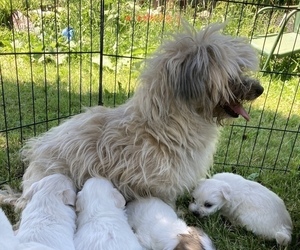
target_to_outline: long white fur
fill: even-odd
[[[168,205],[159,199],[154,197],[150,198],[146,198],[129,202],[126,209],[129,223],[134,230],[142,246],[149,250],[153,249],[158,250],[172,250],[176,248],[180,242],[182,236],[191,234],[193,229],[187,226],[183,220],[179,219],[173,209]],[[196,233],[197,237],[194,249],[200,249],[213,250],[214,246],[208,236],[202,232],[201,236]],[[185,250],[190,248],[181,248]]]
[[[13,249],[17,245],[17,241],[14,235],[13,229],[11,224],[7,217],[6,216],[3,210],[0,207],[0,249],[8,249],[6,250]]]
[[[14,250],[57,250],[54,248],[52,248],[37,242],[27,242],[25,243],[19,243]]]
[[[78,211],[77,224],[77,230],[75,234],[74,239],[76,250],[91,250],[95,249],[110,250],[141,250],[142,248],[138,241],[136,236],[128,224],[127,217],[124,210],[125,206],[125,200],[121,193],[117,189],[113,187],[112,183],[104,178],[92,178],[87,180],[82,189],[77,195],[76,210]]]
[[[75,116],[40,136],[29,140],[22,150],[23,159],[28,165],[23,178],[23,192],[27,191],[31,184],[50,174],[61,173],[70,176],[79,189],[88,178],[103,176],[112,181],[128,201],[143,196],[153,195],[171,203],[180,195],[194,187],[199,179],[205,177],[212,163],[219,132],[219,120],[223,119],[221,105],[237,101],[233,98],[240,93],[250,91],[251,85],[246,88],[240,78],[248,71],[257,69],[258,63],[257,56],[250,44],[243,39],[219,34],[224,24],[213,24],[198,32],[187,26],[183,32],[174,35],[173,39],[166,41],[148,61],[139,79],[139,86],[131,99],[117,108],[95,107]],[[24,207],[26,200],[23,195],[16,206]],[[242,90],[233,92],[232,88]]]
[[[276,239],[277,243],[281,245],[286,245],[290,243],[292,230],[293,227],[291,218],[282,199],[278,197],[275,193],[260,184],[256,182],[244,179],[242,176],[231,173],[220,173],[215,175],[210,179],[202,180],[193,192],[193,196],[196,202],[190,204],[190,210],[198,213],[201,217],[209,215],[219,210],[221,214],[228,218],[234,224],[240,225],[256,234],[268,239]],[[205,206],[205,202],[211,204],[210,207]]]
[[[1,208],[0,209],[0,249],[3,250],[54,250],[54,249],[41,244],[35,242],[21,243],[20,243],[13,230],[12,226],[10,222]]]
[[[17,237],[21,243],[36,242],[55,249],[58,250],[75,250],[73,239],[75,228],[75,222],[76,216],[74,207],[76,196],[76,190],[74,184],[67,176],[60,174],[54,174],[45,177],[28,188],[24,194],[29,201],[26,207],[21,214],[21,221],[17,236]]]

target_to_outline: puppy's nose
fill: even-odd
[[[260,96],[264,91],[264,89],[261,85],[257,87],[255,91],[256,91],[257,96]]]
[[[197,211],[193,211],[193,214],[198,217],[200,217],[200,213],[196,210]]]

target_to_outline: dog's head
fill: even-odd
[[[173,249],[176,250],[214,250],[215,248],[211,240],[208,235],[198,228],[194,227],[189,227],[188,231],[190,232],[187,234],[182,234],[178,235],[179,240],[179,244]]]
[[[163,44],[153,58],[149,60],[148,69],[141,75],[142,81],[152,83],[148,91],[156,91],[155,96],[160,93],[163,98],[167,100],[171,100],[181,106],[186,104],[192,112],[196,112],[208,120],[221,122],[225,118],[242,116],[249,121],[249,116],[242,104],[248,101],[252,101],[262,94],[264,89],[257,80],[248,76],[250,71],[257,70],[258,66],[258,58],[256,53],[249,43],[243,38],[224,35],[219,32],[226,24],[213,24],[198,32],[185,23],[185,31],[174,35],[174,39]],[[154,87],[153,84],[160,85]]]
[[[74,206],[76,197],[76,189],[74,184],[70,178],[65,175],[61,174],[54,174],[47,176],[36,182],[31,185],[22,195],[25,199],[30,200],[37,194],[39,200],[43,199],[48,200],[54,202],[57,200],[62,201],[65,205],[69,205]]]
[[[230,201],[231,187],[226,183],[222,181],[211,179],[201,180],[198,185],[193,192],[192,195],[195,201],[189,205],[189,210],[199,217],[207,216],[214,213],[222,208],[226,203]]]
[[[125,199],[121,193],[116,189],[110,181],[102,177],[94,177],[89,179],[85,182],[83,187],[81,191],[77,195],[76,207],[76,211],[79,212],[83,211],[85,207],[89,207],[98,206],[105,204],[109,206],[114,206],[117,208],[124,208],[126,203]]]

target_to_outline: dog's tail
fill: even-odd
[[[14,191],[9,185],[5,185],[4,184],[3,189],[0,190],[0,204],[8,204],[12,206],[16,207],[16,205],[21,196],[21,193],[19,192]]]
[[[284,228],[280,231],[279,231],[275,234],[275,238],[278,244],[283,246],[287,246],[291,241],[291,233],[285,228]]]

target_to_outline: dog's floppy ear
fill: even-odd
[[[221,188],[221,192],[222,194],[225,199],[225,200],[229,201],[230,200],[231,192],[231,187],[226,183],[224,183]]]
[[[63,201],[65,205],[69,205],[74,206],[75,204],[76,196],[76,192],[75,194],[74,190],[70,189],[67,189],[63,191],[62,195]]]
[[[37,192],[39,184],[40,183],[36,182],[34,183],[25,191],[24,192],[22,195],[22,197],[30,201],[35,193]]]
[[[124,207],[126,203],[125,199],[121,193],[115,188],[114,188],[112,192],[115,202],[115,204],[117,208],[122,208]]]
[[[82,202],[80,202],[81,191],[80,190],[77,194],[77,197],[75,207],[75,211],[77,212],[81,212],[83,209],[82,205],[81,207]]]
[[[201,97],[206,98],[206,92],[205,85],[202,78],[203,72],[200,75],[200,68],[202,71],[202,67],[197,64],[197,60],[195,53],[191,53],[187,54],[185,52],[181,52],[181,57],[176,56],[166,65],[167,77],[168,82],[172,84],[172,88],[174,89],[176,97],[179,97],[186,101],[197,100]]]

